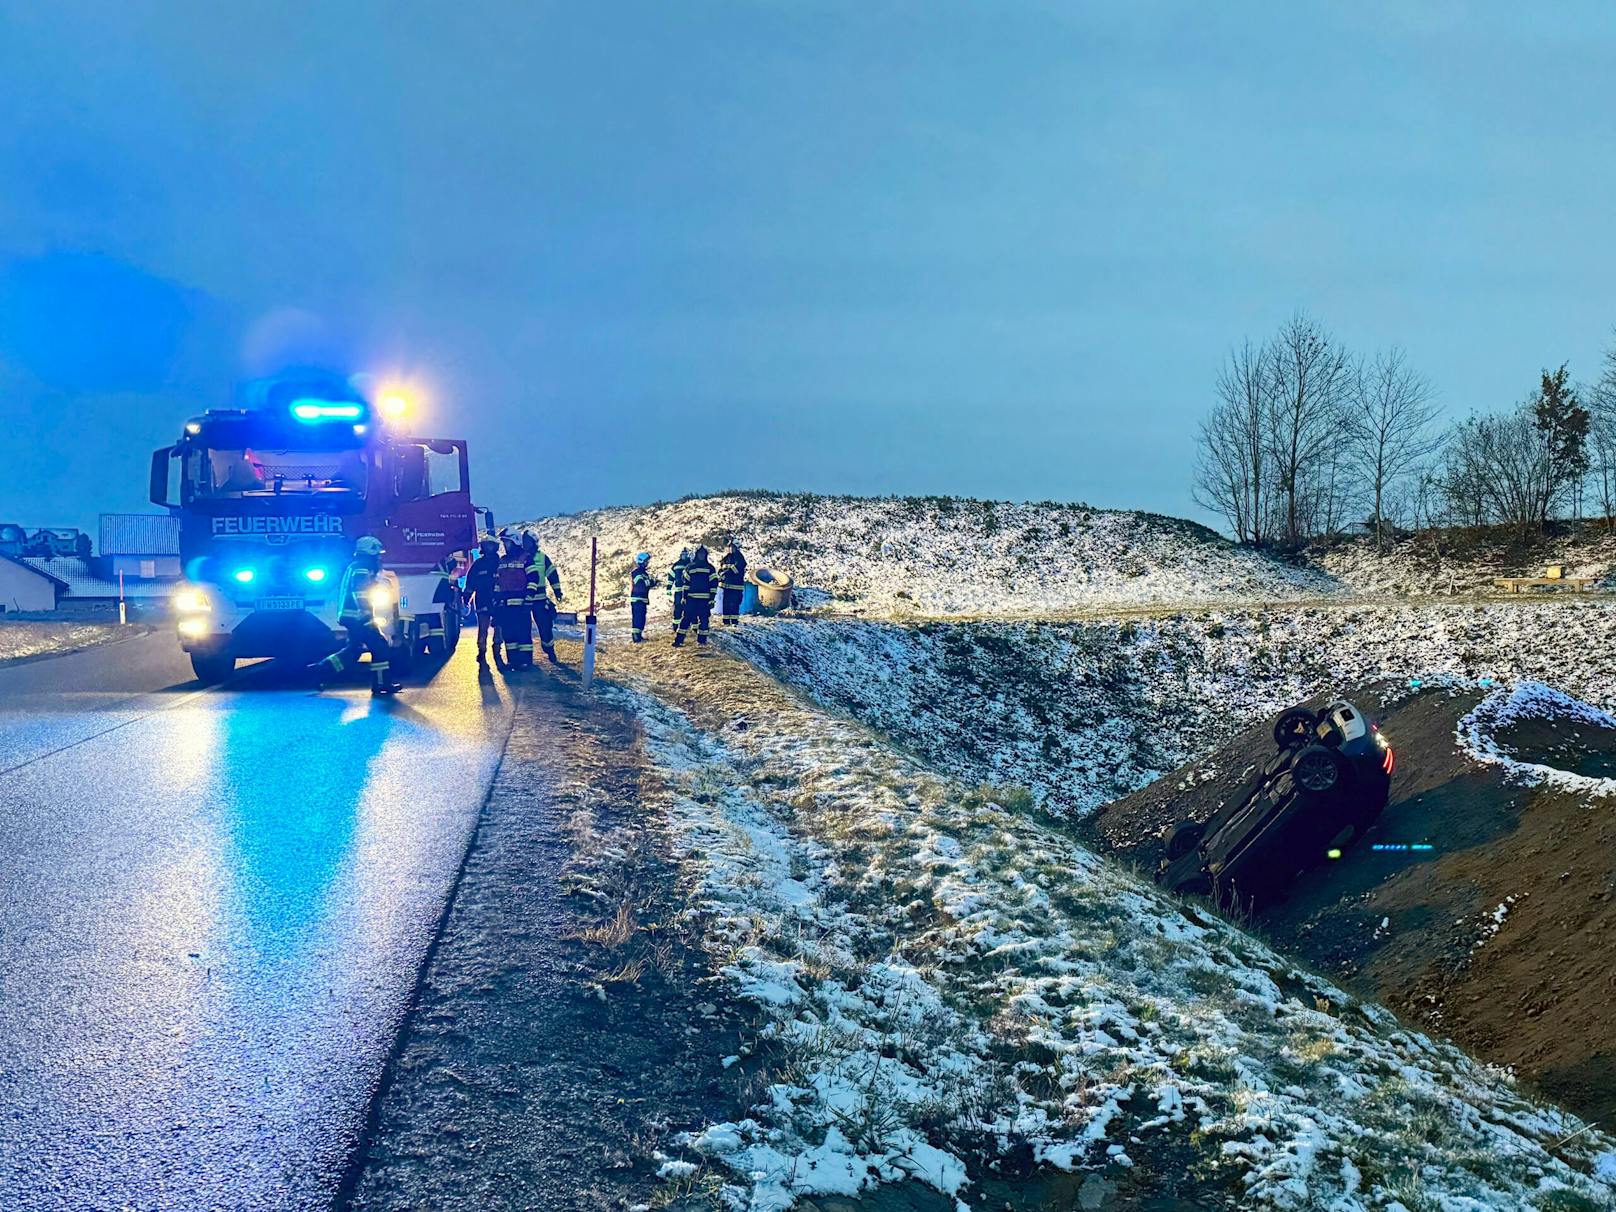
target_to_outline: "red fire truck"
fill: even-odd
[[[459,640],[460,612],[441,590],[446,558],[451,577],[475,546],[479,513],[471,502],[465,441],[409,436],[397,417],[399,397],[384,397],[379,408],[344,378],[319,374],[292,374],[253,386],[244,409],[211,409],[187,421],[177,442],[152,453],[150,498],[181,518],[181,556],[187,582],[175,598],[178,636],[200,681],[211,683],[227,678],[241,658],[278,657],[313,660],[340,645],[337,593],[356,538],[374,534],[385,546],[388,590],[374,594],[370,605],[394,647],[395,666],[407,668],[418,653],[447,655]]]

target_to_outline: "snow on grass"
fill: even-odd
[[[854,714],[956,779],[1025,785],[1052,811],[1080,816],[1212,751],[1248,724],[1319,692],[1382,679],[1466,686],[1546,677],[1589,702],[1616,708],[1616,667],[1601,654],[1616,650],[1616,608],[1602,600],[1384,606],[1319,604],[1079,621],[903,624],[824,619],[752,622],[723,642],[828,706]]]
[[[132,633],[127,629],[112,624],[48,621],[0,621],[0,662],[24,659],[73,651],[109,641]]]
[[[1521,760],[1497,740],[1498,735],[1513,724],[1530,719],[1550,720],[1568,729],[1577,725],[1616,730],[1616,716],[1535,680],[1527,680],[1511,686],[1498,687],[1457,723],[1456,736],[1461,749],[1480,762],[1500,767],[1511,780],[1528,785],[1547,785],[1567,792],[1604,797],[1616,794],[1616,778],[1583,775],[1546,764]]]
[[[1378,551],[1372,539],[1356,537],[1308,552],[1310,561],[1354,594],[1370,596],[1436,596],[1498,592],[1496,578],[1541,576],[1547,564],[1562,563],[1565,576],[1609,579],[1616,564],[1616,536],[1586,533],[1576,537],[1556,537],[1527,549],[1502,541],[1469,541],[1461,547],[1450,541],[1440,548],[1427,538],[1407,539],[1391,544],[1387,551]]]
[[[748,666],[724,659],[636,652],[633,688],[607,690],[643,719],[648,757],[663,775],[672,834],[693,883],[692,906],[724,979],[765,1018],[758,1053],[770,1066],[756,1107],[687,1139],[690,1154],[729,1169],[729,1207],[782,1210],[806,1193],[856,1193],[876,1183],[912,1177],[971,1205],[968,1169],[1023,1149],[1049,1167],[1172,1169],[1193,1182],[1208,1206],[1352,1210],[1412,1204],[1455,1210],[1529,1207],[1551,1194],[1598,1203],[1612,1192],[1590,1172],[1612,1141],[1593,1130],[1554,1150],[1580,1123],[1518,1096],[1505,1076],[1400,1025],[1393,1016],[1293,967],[1261,943],[1158,892],[1033,817],[935,775],[856,724],[810,705]]]
[[[547,552],[575,582],[587,576],[591,537],[599,536],[602,602],[612,606],[626,599],[626,578],[635,552],[649,550],[656,575],[663,576],[681,547],[704,543],[717,553],[734,535],[752,564],[788,571],[826,612],[882,616],[1038,615],[1094,608],[1177,602],[1289,599],[1335,591],[1331,578],[1233,544],[1195,523],[1142,512],[1100,510],[1077,504],[1017,504],[949,498],[859,498],[733,493],[636,508],[613,508],[531,522]],[[667,617],[667,597],[655,594],[652,617]]]

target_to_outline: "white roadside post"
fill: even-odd
[[[120,625],[127,625],[127,615],[124,584],[124,575],[123,570],[119,569],[119,621]]]
[[[597,629],[596,594],[596,569],[598,538],[591,537],[591,560],[589,604],[585,622],[582,680],[585,688],[592,686],[595,664]]]

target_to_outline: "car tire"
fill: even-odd
[[[190,658],[196,680],[203,685],[210,686],[223,682],[233,674],[237,658],[227,653],[206,653],[192,652]]]
[[[1290,774],[1293,781],[1299,789],[1315,795],[1324,794],[1334,790],[1341,781],[1343,772],[1342,762],[1338,754],[1325,746],[1316,744],[1306,746],[1297,752],[1291,763]]]
[[[1166,852],[1169,859],[1176,859],[1188,853],[1199,845],[1204,835],[1204,824],[1186,820],[1176,823],[1166,834]]]
[[[1293,708],[1284,711],[1274,725],[1273,734],[1276,745],[1282,750],[1305,745],[1313,734],[1313,730],[1317,722],[1316,713],[1304,708]]]

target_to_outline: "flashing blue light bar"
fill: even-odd
[[[291,414],[300,421],[309,422],[323,420],[344,420],[353,421],[361,419],[364,415],[364,409],[359,403],[330,401],[311,398],[302,398],[293,402],[290,407]]]
[[[317,583],[322,582],[326,579],[327,571],[325,568],[316,566],[306,569],[304,574],[307,580]]]
[[[250,583],[255,578],[255,570],[251,568],[242,568],[235,571],[233,575],[236,581],[243,584]]]

